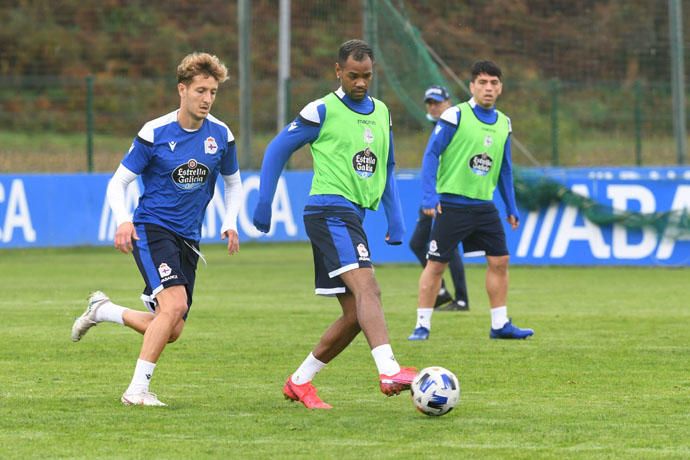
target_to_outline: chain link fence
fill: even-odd
[[[392,109],[398,165],[408,168],[418,168],[430,128],[421,118],[423,90],[437,75],[443,78],[458,102],[468,97],[463,89],[472,61],[489,58],[504,69],[504,93],[498,106],[512,118],[515,135],[527,153],[514,152],[516,164],[558,164],[567,166],[676,164],[673,137],[668,1],[560,0],[425,1],[305,0],[291,2],[291,68],[288,111],[291,120],[305,104],[336,88],[334,66],[338,45],[347,39],[366,35],[365,12],[374,15],[378,94]],[[181,0],[123,1],[0,1],[0,171],[87,171],[87,101],[92,100],[95,171],[112,171],[144,122],[178,107],[174,73],[181,56],[198,49],[216,54],[229,66],[231,78],[222,88],[212,112],[239,134],[238,41],[237,2],[211,0],[201,3]],[[239,152],[250,157],[249,165],[259,167],[264,147],[276,132],[278,53],[278,1],[251,2],[252,152]],[[309,154],[304,148],[291,160],[291,168],[309,167]],[[690,37],[684,35],[685,75],[690,69]],[[684,33],[690,29],[690,6],[685,4],[682,21]],[[420,59],[428,45],[435,59]],[[93,94],[89,99],[87,76],[93,77]]]

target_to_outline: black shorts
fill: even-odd
[[[452,256],[453,251],[462,241],[465,255],[475,255],[500,256],[509,255],[505,236],[505,232],[498,211],[493,203],[456,207],[442,204],[442,213],[437,215],[431,232],[427,259],[442,262],[448,262]]]
[[[306,207],[304,221],[306,233],[310,239],[313,251],[315,278],[315,294],[330,296],[347,292],[347,288],[339,275],[353,269],[371,267],[371,263],[368,242],[362,226],[362,222],[357,214],[347,208],[335,207],[325,209],[321,207]]]
[[[188,309],[192,304],[192,298],[195,280],[195,273],[199,256],[197,252],[199,249],[198,242],[186,239],[163,227],[152,224],[136,224],[135,228],[139,239],[134,241],[133,254],[140,272],[145,282],[145,287],[141,298],[148,309],[154,312],[157,304],[155,298],[158,293],[165,288],[178,285],[184,285],[186,289]],[[187,318],[188,311],[183,318]]]

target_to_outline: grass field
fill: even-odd
[[[69,341],[72,320],[84,310],[86,293],[97,288],[105,290],[116,302],[141,308],[138,297],[142,282],[131,259],[109,248],[0,250],[0,309],[3,324],[0,343],[0,458],[145,458],[149,459],[246,458],[680,458],[690,458],[690,339],[688,335],[688,269],[634,268],[512,268],[509,311],[518,325],[536,329],[533,339],[517,342],[488,340],[489,318],[481,265],[467,268],[472,311],[435,313],[431,340],[420,344],[405,340],[414,324],[418,268],[409,264],[377,267],[393,348],[403,365],[440,365],[455,371],[462,383],[462,403],[446,417],[432,418],[416,413],[408,394],[388,399],[378,392],[375,366],[362,336],[314,380],[323,399],[335,406],[332,411],[311,412],[282,398],[281,386],[337,314],[336,301],[312,295],[311,251],[306,244],[247,245],[233,258],[225,256],[224,246],[205,246],[208,267],[200,267],[195,300],[184,335],[164,352],[151,387],[169,408],[123,407],[118,400],[129,382],[141,341],[135,332],[109,323],[97,326],[79,344]]]

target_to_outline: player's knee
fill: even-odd
[[[359,327],[359,326],[356,309],[351,311],[345,312],[343,315],[343,319],[345,322],[347,327],[351,328],[355,327]]]
[[[355,294],[356,301],[358,305],[362,305],[379,304],[380,306],[381,300],[381,292],[379,287],[377,283],[374,283],[362,289]]]
[[[181,321],[188,310],[188,306],[184,303],[172,303],[167,305],[159,305],[160,314],[166,314],[170,316],[173,320],[177,321]]]
[[[365,289],[365,295],[380,300],[381,298],[381,291],[379,286],[377,283],[373,283],[366,291]]]
[[[436,284],[427,278],[421,278],[419,282],[419,287],[420,291],[427,291],[431,289],[433,289]]]
[[[168,342],[168,343],[172,343],[178,340],[178,339],[181,335],[183,331],[184,325],[184,320],[180,320],[178,324],[174,329],[169,337]]]
[[[173,331],[171,335],[169,336],[168,343],[172,343],[178,340],[178,339],[181,335],[182,331]]]
[[[489,269],[493,271],[503,273],[507,272],[509,264],[509,256],[508,255],[504,256],[491,257],[489,260]]]
[[[435,277],[439,277],[442,276],[448,263],[442,263],[437,261],[429,260],[425,268],[429,273]]]

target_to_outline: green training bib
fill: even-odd
[[[464,102],[458,105],[461,114],[459,126],[453,138],[440,157],[437,178],[437,192],[461,195],[472,198],[484,200],[492,200],[494,191],[497,184],[504,153],[505,144],[510,133],[510,123],[508,117],[497,110],[497,121],[493,124],[486,124],[479,120],[468,103]]]
[[[360,114],[352,110],[341,101],[335,93],[331,93],[323,98],[326,108],[326,116],[317,139],[311,145],[314,173],[310,195],[333,194],[342,196],[365,208],[375,210],[378,206],[385,187],[387,176],[387,164],[390,141],[390,119],[388,109],[384,103],[373,98],[374,110],[369,114]]]

